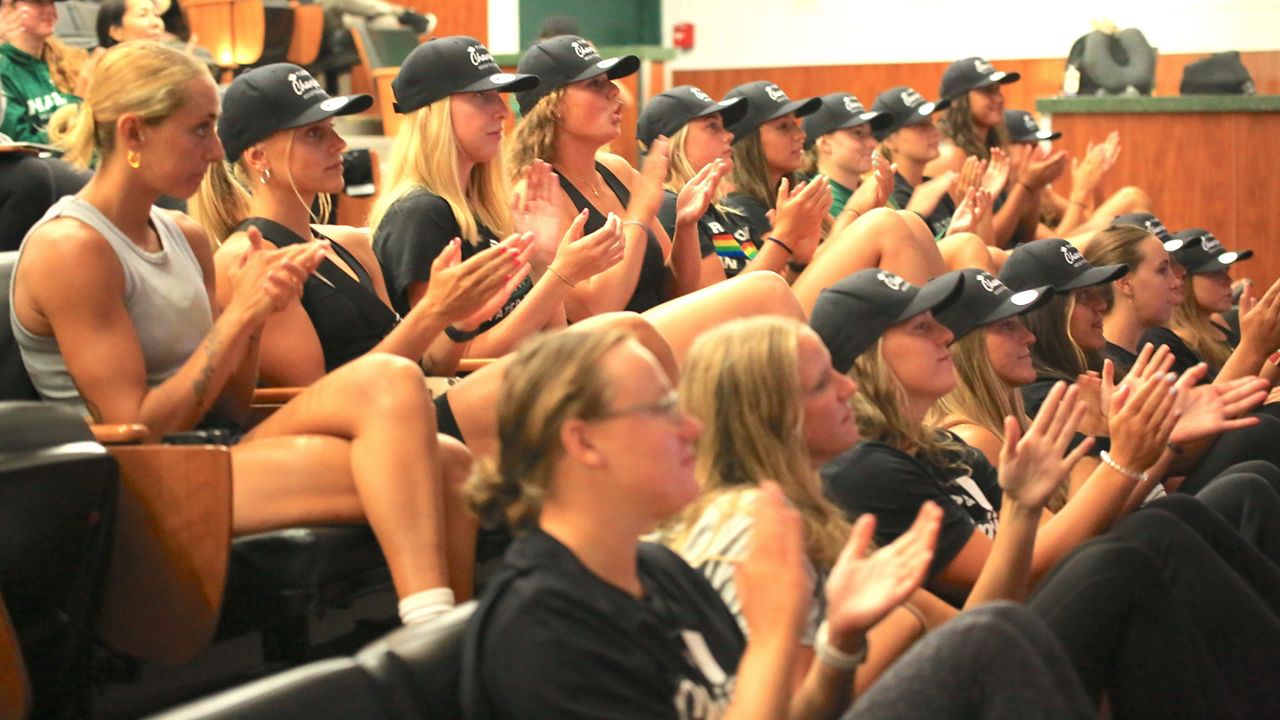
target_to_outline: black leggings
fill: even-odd
[[[1275,565],[1280,568],[1280,491],[1280,468],[1263,461],[1252,461],[1234,466],[1196,493],[1196,499],[1224,519],[1241,537]]]
[[[1107,691],[1115,717],[1265,717],[1280,711],[1280,618],[1222,556],[1222,552],[1247,566],[1249,547],[1232,544],[1226,523],[1194,500],[1183,497],[1171,503],[1159,501],[1120,522],[1109,534],[1085,543],[1062,560],[1040,584],[1029,603],[1062,641],[1092,699]],[[1201,532],[1223,545],[1223,550],[1213,547]],[[1196,530],[1182,520],[1183,514],[1194,519]]]
[[[1268,413],[1253,413],[1260,421],[1257,425],[1222,433],[1196,465],[1187,474],[1178,491],[1194,495],[1230,468],[1244,461],[1263,460],[1280,467],[1280,418]]]

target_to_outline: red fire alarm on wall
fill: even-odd
[[[685,22],[683,23],[677,23],[673,28],[673,44],[677,49],[690,50],[694,48],[695,29],[692,23]]]

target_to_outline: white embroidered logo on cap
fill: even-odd
[[[860,113],[864,111],[863,107],[853,96],[845,96],[843,99],[843,103],[846,111],[852,114]]]
[[[785,92],[781,90],[776,84],[770,84],[765,87],[765,91],[769,98],[775,102],[782,104],[788,102],[789,98]]]
[[[977,72],[983,74],[989,74],[995,72],[995,68],[986,60],[979,58],[974,61],[974,67]]]
[[[334,97],[323,101],[320,105],[320,110],[327,112],[335,111],[347,105],[348,101],[348,97]]]
[[[1083,256],[1077,248],[1067,243],[1065,243],[1059,248],[1066,262],[1074,267],[1079,265],[1084,262]]]
[[[1038,132],[1039,128],[1035,120],[1030,114],[1025,114],[1023,118],[1024,125],[1026,129],[1032,132]]]
[[[699,100],[709,103],[714,101],[710,96],[700,89],[695,87],[690,87],[689,93]]]
[[[584,59],[592,59],[600,57],[599,53],[591,43],[586,41],[578,41],[576,40],[571,42],[571,46],[578,57]]]
[[[515,80],[515,75],[507,73],[497,73],[489,77],[490,82],[495,85],[501,85]]]
[[[995,294],[999,288],[1003,288],[1004,284],[996,278],[986,273],[979,273],[977,277],[981,286],[989,293]]]
[[[913,108],[925,102],[924,98],[919,92],[911,88],[909,88],[901,92],[900,97],[901,101],[909,108]]]
[[[477,67],[493,65],[497,66],[490,52],[483,45],[472,45],[467,48],[470,61],[472,65]]]
[[[877,273],[876,278],[886,286],[895,291],[903,292],[912,287],[903,278],[888,272],[881,271]]]
[[[1200,244],[1203,251],[1211,253],[1222,248],[1222,244],[1211,234],[1206,234],[1200,238]]]
[[[296,95],[302,96],[311,91],[321,89],[320,83],[306,71],[297,72],[291,73],[286,77]]]

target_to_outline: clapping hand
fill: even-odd
[[[551,271],[571,287],[612,267],[624,258],[625,240],[622,230],[622,222],[616,214],[610,212],[603,226],[584,237],[583,233],[589,212],[584,209],[574,219],[570,227],[564,234],[553,261],[549,266]]]
[[[1054,385],[1033,422],[1024,435],[1017,420],[1011,416],[1005,419],[1004,440],[999,459],[999,484],[1007,497],[1024,508],[1041,510],[1061,484],[1065,482],[1071,470],[1092,446],[1092,438],[1088,438],[1068,453],[1068,448],[1088,405],[1079,398],[1080,389],[1060,381]]]
[[[549,265],[561,243],[560,220],[553,199],[557,186],[557,177],[549,164],[540,160],[536,160],[522,171],[521,175],[523,191],[515,193],[512,204],[512,216],[515,231],[519,233],[531,233],[534,239],[534,252],[532,258],[541,268]]]
[[[676,224],[686,226],[697,222],[705,213],[717,194],[721,182],[732,168],[732,162],[717,159],[702,168],[686,183],[677,196],[676,213]]]
[[[533,248],[533,239],[530,233],[517,233],[465,260],[461,260],[461,240],[455,237],[433,262],[431,276],[426,295],[415,307],[438,313],[461,330],[473,330],[496,313],[501,308],[515,288],[530,272],[529,258]]]

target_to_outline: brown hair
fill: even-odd
[[[1006,148],[1010,140],[1002,123],[989,129],[985,137],[979,137],[977,128],[972,119],[971,106],[967,92],[952,100],[951,104],[938,119],[938,126],[942,133],[967,154],[982,159],[990,159],[991,149],[997,147]]]
[[[516,126],[509,159],[508,169],[514,177],[536,160],[551,162],[555,155],[557,137],[562,101],[566,91],[566,87],[559,87],[540,99],[519,121]]]

